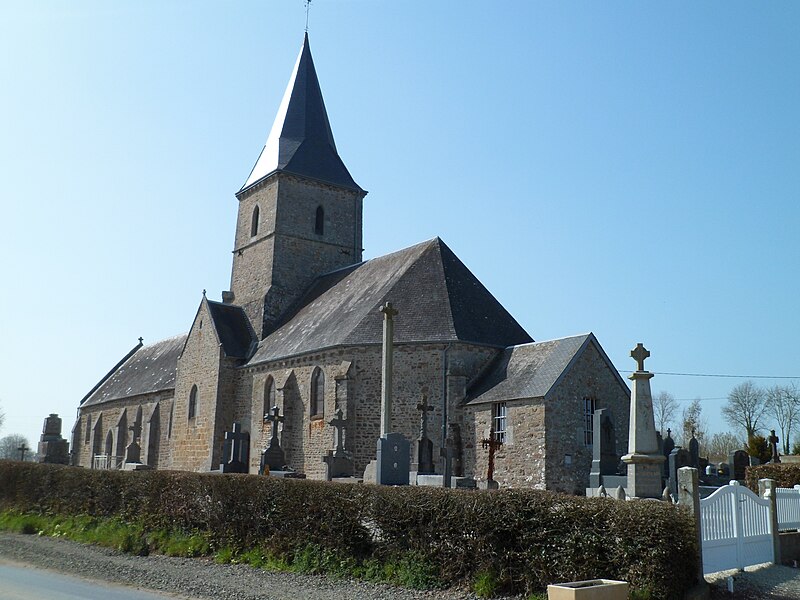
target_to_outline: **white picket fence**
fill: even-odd
[[[773,532],[770,503],[769,499],[762,499],[735,480],[728,485],[720,488],[708,497],[700,500],[703,565],[704,574],[774,561]]]
[[[778,528],[781,531],[796,530],[800,529],[800,485],[795,485],[794,488],[778,488],[776,492]]]

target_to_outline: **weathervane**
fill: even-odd
[[[305,0],[306,16],[305,32],[307,33],[308,31],[309,11],[310,11],[311,0]]]

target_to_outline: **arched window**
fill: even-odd
[[[263,416],[265,419],[270,413],[271,408],[276,404],[276,388],[274,380],[270,375],[265,384],[264,405]]]
[[[258,233],[259,223],[260,210],[258,205],[256,205],[253,211],[251,222],[251,237],[255,237]]]
[[[312,374],[311,383],[311,392],[310,413],[312,417],[318,416],[321,417],[324,415],[324,400],[325,380],[323,371],[317,367]]]
[[[197,405],[197,397],[198,393],[197,386],[193,385],[189,396],[188,415],[188,419],[190,420],[194,419],[196,415]]]
[[[320,235],[324,235],[324,210],[322,206],[318,206],[316,210],[315,225],[315,234]]]

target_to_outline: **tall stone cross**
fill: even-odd
[[[274,447],[279,446],[278,435],[278,431],[279,423],[284,422],[286,416],[279,416],[280,409],[277,405],[272,407],[269,414],[264,417],[264,422],[271,422],[271,430],[270,447]]]
[[[503,445],[503,442],[497,439],[495,433],[494,423],[492,423],[489,437],[481,440],[481,444],[484,449],[488,448],[489,452],[487,475],[487,481],[493,481],[495,461],[495,453],[497,449]]]
[[[20,461],[24,461],[25,454],[29,449],[26,445],[24,442],[20,447],[16,448],[20,453]]]
[[[417,404],[417,410],[421,411],[420,439],[427,439],[428,412],[432,411],[435,409],[428,404],[428,399],[426,394],[422,394],[422,402]]]
[[[393,307],[389,301],[379,309],[384,316],[383,327],[383,347],[382,370],[382,389],[381,394],[382,398],[381,413],[381,437],[387,435],[391,430],[392,392],[393,364],[393,335],[394,325],[393,318],[399,313]]]
[[[334,453],[336,457],[341,456],[345,452],[344,443],[344,431],[346,427],[347,420],[343,418],[343,410],[340,408],[335,411],[335,417],[329,421],[329,425],[333,426],[335,430],[336,447]]]
[[[637,371],[641,372],[645,371],[644,366],[644,360],[650,356],[650,352],[644,347],[642,343],[637,343],[637,346],[631,351],[630,356],[636,360],[637,364]]]

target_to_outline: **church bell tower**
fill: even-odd
[[[223,293],[223,301],[243,306],[260,340],[271,332],[284,314],[318,276],[362,261],[362,202],[366,192],[355,183],[337,152],[310,50],[307,32],[302,47],[266,143],[245,184],[237,194],[239,205],[230,291]]]

